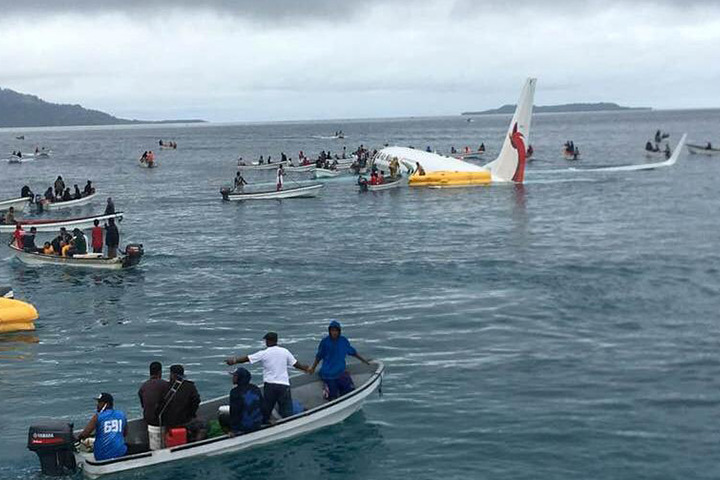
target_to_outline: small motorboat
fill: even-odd
[[[52,211],[80,206],[90,203],[96,197],[97,193],[93,193],[82,198],[64,201],[48,202],[43,199],[43,209],[48,211]]]
[[[159,166],[157,161],[154,160],[150,161],[145,160],[141,158],[139,162],[140,167],[147,168],[155,168]]]
[[[308,198],[317,196],[323,187],[323,184],[309,184],[280,190],[264,191],[242,191],[238,192],[227,188],[222,188],[220,192],[224,201],[266,200],[279,200],[293,198]]]
[[[686,146],[690,154],[696,155],[715,156],[720,155],[720,149],[716,148],[712,148],[709,144],[704,146],[691,144],[687,144]]]
[[[12,155],[6,160],[8,164],[21,164],[31,162],[35,160],[35,159],[34,155],[24,155],[20,157],[16,155]]]
[[[334,178],[339,176],[344,172],[336,168],[335,170],[320,168],[316,168],[315,172],[314,170],[316,180],[317,179],[326,178]]]
[[[118,212],[114,214],[89,216],[83,217],[64,219],[44,219],[40,220],[28,219],[15,219],[15,223],[10,225],[0,224],[0,233],[12,233],[16,228],[15,224],[22,225],[26,230],[34,226],[38,232],[57,232],[62,226],[71,232],[74,228],[85,229],[91,229],[94,225],[94,221],[98,220],[101,224],[106,221],[112,218],[117,221],[121,221],[123,217],[123,212]]]
[[[403,177],[399,177],[393,178],[389,176],[387,180],[380,184],[371,184],[364,178],[362,177],[358,179],[358,183],[361,192],[368,191],[381,191],[393,189],[397,188],[403,185],[405,182]]]
[[[73,431],[73,425],[65,420],[46,421],[29,427],[28,448],[38,455],[44,473],[48,475],[68,475],[80,468],[87,477],[92,478],[190,459],[236,452],[295,437],[341,422],[362,408],[363,403],[372,393],[381,388],[384,366],[380,361],[367,364],[354,364],[347,366],[356,386],[354,390],[332,401],[325,400],[323,396],[323,383],[317,375],[296,376],[290,379],[293,402],[302,408],[301,412],[286,418],[276,418],[275,422],[256,431],[235,436],[221,435],[189,443],[185,443],[156,450],[150,450],[147,425],[142,418],[128,420],[126,442],[134,453],[126,456],[101,461],[95,460],[94,455],[83,447],[74,447],[74,438],[80,431]],[[212,421],[217,421],[229,402],[228,395],[200,403],[195,420],[208,424]]]
[[[99,269],[124,269],[131,268],[139,264],[144,253],[143,244],[128,244],[125,251],[121,256],[113,258],[104,257],[99,253],[91,253],[69,257],[32,252],[27,252],[10,243],[9,247],[21,263],[31,266],[39,266],[52,265],[78,268]]]
[[[298,173],[305,172],[314,172],[316,168],[315,164],[306,164],[308,165],[290,166],[283,167],[286,172],[294,172]]]
[[[252,164],[238,164],[238,170],[272,170],[276,169],[282,165],[285,169],[287,166],[287,162],[272,162],[274,163]]]
[[[28,197],[22,197],[20,198],[4,200],[0,200],[0,212],[7,210],[12,206],[17,213],[23,211],[28,204],[31,203],[32,199]]]

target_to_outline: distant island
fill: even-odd
[[[136,124],[146,123],[153,124],[184,123],[203,123],[204,120],[191,119],[187,120],[173,120],[149,121],[122,119],[97,110],[86,109],[79,105],[57,104],[44,101],[37,96],[19,93],[10,89],[0,89],[0,127],[33,127],[56,126],[80,126]]]
[[[559,105],[541,106],[535,106],[532,112],[539,113],[555,113],[578,112],[622,111],[636,110],[651,110],[651,108],[645,107],[627,107],[621,106],[615,103],[601,102],[599,103],[575,103]],[[462,115],[506,114],[510,114],[515,113],[516,105],[512,104],[506,104],[499,108],[482,111],[470,112],[463,112]]]

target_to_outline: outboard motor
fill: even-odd
[[[76,471],[76,464],[74,452],[73,423],[51,422],[38,425],[34,425],[29,428],[28,437],[28,448],[36,453],[39,457],[43,474],[51,476],[62,476],[71,474]]]
[[[127,244],[125,251],[124,266],[127,267],[137,265],[140,261],[144,253],[143,244]]]

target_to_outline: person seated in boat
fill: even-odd
[[[71,193],[70,188],[66,188],[61,198],[62,201],[69,201],[73,199],[73,197]]]
[[[263,397],[260,388],[250,382],[252,377],[249,371],[242,367],[238,367],[233,373],[231,371],[233,387],[230,392],[229,399],[230,415],[227,433],[231,437],[236,435],[253,432],[260,429],[263,421]]]
[[[352,356],[369,365],[369,361],[362,357],[350,343],[348,339],[341,334],[342,328],[338,320],[332,320],[328,327],[328,335],[322,339],[318,347],[315,359],[309,373],[313,374],[320,363],[322,364],[319,374],[324,383],[324,397],[330,401],[335,399],[352,391],[355,387],[351,377],[347,371],[346,356]]]
[[[65,227],[61,227],[58,236],[54,238],[51,242],[54,252],[59,255],[62,253],[62,248],[68,245],[72,238],[70,234],[67,231]]]
[[[457,151],[455,147],[453,146],[451,146],[451,152],[449,153],[453,154],[457,154]]]
[[[712,150],[712,147],[711,142],[707,142],[707,144],[705,148],[707,150]]]
[[[87,182],[84,188],[83,192],[83,196],[87,196],[91,195],[95,193],[95,189],[92,185],[91,181],[87,179]]]
[[[160,425],[170,428],[177,427],[185,427],[188,431],[188,441],[195,441],[198,436],[202,434],[201,429],[196,420],[196,415],[201,400],[197,389],[195,383],[185,378],[184,366],[177,364],[170,367],[170,387],[161,402],[158,416]]]
[[[23,244],[25,233],[25,232],[22,228],[22,224],[17,224],[15,229],[13,233],[13,242],[15,246],[19,249],[23,249],[24,243]]]
[[[39,152],[40,151],[38,146],[36,146],[34,154],[35,152],[36,156]]]
[[[0,223],[7,225],[10,225],[15,224],[15,211],[14,207],[11,206],[5,214],[4,216],[0,216]]]
[[[75,255],[83,255],[87,254],[87,239],[83,232],[78,228],[73,229],[73,238],[71,242],[71,246],[69,250],[68,249],[65,255],[71,257]]]
[[[377,183],[380,184],[385,184],[384,171],[380,171],[380,172],[378,175]]]
[[[252,354],[239,357],[230,357],[225,361],[229,365],[244,363],[261,363],[263,368],[263,379],[264,383],[263,390],[263,423],[267,423],[276,405],[281,418],[291,416],[293,412],[291,391],[288,370],[290,366],[309,374],[310,370],[307,365],[302,364],[286,349],[277,345],[279,336],[274,332],[268,332],[263,337],[267,348]]]
[[[34,198],[34,194],[29,187],[30,186],[24,185],[21,189],[21,198],[26,198],[26,197],[30,198]]]
[[[147,162],[147,158],[148,152],[146,151],[145,150],[140,159],[140,163],[144,164],[145,163]]]
[[[469,146],[465,146],[464,151],[465,154],[469,154],[471,151]]]
[[[377,185],[377,172],[373,170],[370,175],[369,185]]]
[[[653,144],[649,141],[647,141],[645,147],[646,151],[653,152],[654,150]]]
[[[270,164],[272,163],[272,160],[270,154],[267,158],[267,162],[265,163]]]
[[[485,147],[484,142],[482,143],[481,144],[478,149],[478,152],[485,152]]]
[[[428,145],[425,150],[426,152],[431,153],[432,151],[430,146]]]
[[[666,143],[664,151],[664,155],[666,159],[669,159],[671,157],[672,153],[668,143]]]
[[[51,243],[46,241],[43,246],[42,251],[43,254],[48,255],[54,255],[55,251]]]
[[[244,161],[242,156],[239,156],[237,160],[237,165],[240,166],[246,166],[246,165],[245,161]]]
[[[35,240],[37,232],[36,226],[31,227],[29,232],[24,235],[22,240],[23,242],[23,251],[30,253],[38,253],[42,252],[42,249],[37,247]]]
[[[170,389],[171,385],[167,380],[162,379],[162,363],[154,361],[149,364],[149,379],[144,382],[140,387],[138,391],[138,395],[143,413],[143,418],[148,426],[156,427],[160,427],[160,422],[158,417],[159,407],[165,397]],[[151,441],[150,446],[151,450],[161,449],[161,445],[157,445],[156,442]]]
[[[102,393],[96,397],[97,404],[95,413],[85,428],[78,436],[78,440],[82,441],[90,437],[94,430],[95,433],[95,441],[93,445],[94,458],[98,461],[121,457],[127,453],[127,446],[125,443],[125,437],[127,434],[127,419],[125,413],[119,410],[114,410],[114,400],[111,394],[107,393]]]
[[[263,155],[261,155],[258,161],[258,165],[263,165],[265,163]]]
[[[44,200],[51,203],[55,201],[55,195],[52,187],[48,187],[44,194]]]
[[[247,183],[247,182],[241,174],[240,172],[237,172],[234,181],[234,191],[238,192],[242,192],[244,189],[244,185],[248,184]]]
[[[148,151],[147,157],[146,160],[149,165],[155,164],[154,163],[155,157],[153,151]]]
[[[80,199],[82,198],[82,194],[77,184],[74,184],[74,190],[73,199]]]
[[[420,162],[416,162],[416,171],[418,175],[422,176],[426,175],[426,173],[422,166],[418,163]]]
[[[288,160],[288,159],[285,153],[283,152],[281,152],[281,162],[287,162]]]

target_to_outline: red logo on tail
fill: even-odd
[[[515,182],[522,183],[524,179],[524,171],[526,160],[526,149],[522,133],[518,131],[518,126],[516,122],[509,137],[511,145],[518,153],[518,164],[516,168],[516,171],[512,179]]]

